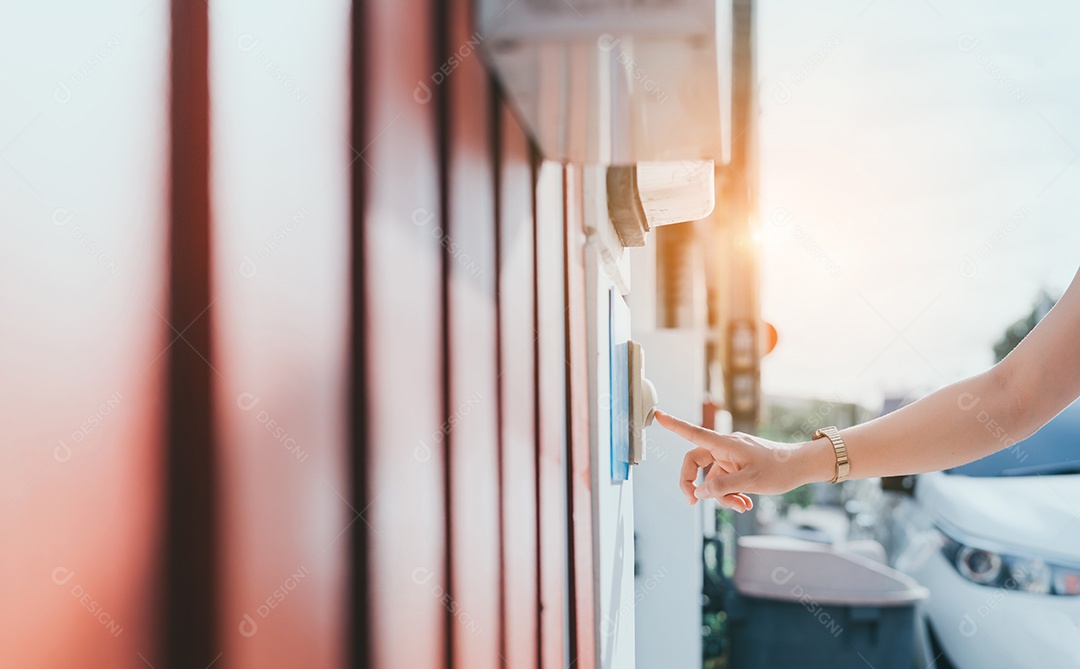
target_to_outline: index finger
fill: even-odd
[[[687,422],[658,410],[655,411],[655,419],[662,427],[691,442],[699,446],[708,447],[704,440],[711,432],[699,426]]]

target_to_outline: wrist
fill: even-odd
[[[800,443],[796,451],[799,461],[800,485],[810,483],[832,481],[836,475],[836,453],[831,441],[827,438],[823,437],[818,439]]]

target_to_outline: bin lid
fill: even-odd
[[[733,581],[737,592],[746,596],[793,601],[813,601],[820,604],[867,606],[904,606],[926,598],[930,593],[909,576],[855,552],[847,551],[840,547],[781,536],[747,536],[738,539],[737,558]]]

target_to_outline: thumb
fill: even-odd
[[[735,472],[707,478],[701,485],[697,486],[694,494],[698,499],[719,498],[732,493],[746,492],[755,477],[745,468]]]

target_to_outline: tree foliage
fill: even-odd
[[[1000,362],[1005,357],[1033,330],[1035,326],[1055,304],[1056,300],[1043,289],[1037,297],[1029,314],[1010,325],[999,340],[993,346],[996,361]]]

